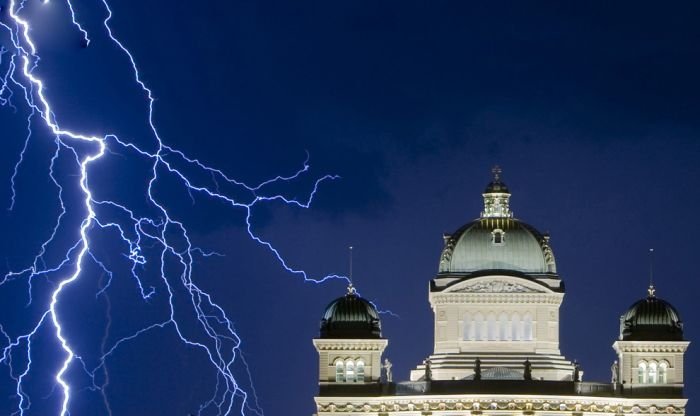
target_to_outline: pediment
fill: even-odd
[[[457,285],[456,286],[445,291],[451,293],[547,293],[548,291],[543,288],[533,287],[535,285],[528,285],[513,281],[504,279],[489,279],[487,280],[479,279],[475,281],[468,281]]]

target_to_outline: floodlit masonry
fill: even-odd
[[[654,287],[650,285],[647,295],[631,306],[620,318],[620,335],[613,345],[618,357],[611,365],[611,382],[582,382],[583,370],[561,354],[559,347],[559,312],[565,289],[557,270],[549,236],[514,217],[510,207],[510,192],[500,177],[501,169],[493,168],[494,178],[483,193],[484,207],[480,217],[445,237],[437,275],[430,283],[429,299],[434,313],[434,351],[411,371],[409,381],[394,381],[389,360],[381,356],[389,341],[382,337],[380,318],[374,306],[349,287],[348,293],[329,304],[322,317],[319,337],[313,340],[319,355],[319,395],[315,398],[318,415],[421,415],[450,416],[485,415],[582,415],[684,414],[687,402],[683,395],[683,358],[689,342],[684,339],[681,317],[672,305],[656,296]]]

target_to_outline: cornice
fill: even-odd
[[[507,397],[491,396],[392,396],[373,398],[347,397],[316,397],[317,409],[319,413],[375,412],[434,411],[468,411],[473,415],[498,411],[522,412],[526,415],[538,412],[566,412],[612,414],[684,414],[687,399],[661,399],[615,398],[576,396],[553,396],[520,395]]]
[[[689,345],[689,341],[616,341],[612,346],[619,352],[639,352],[648,353],[652,352],[669,353],[684,353],[687,349]]]
[[[430,300],[432,304],[450,304],[477,303],[530,304],[560,305],[563,299],[563,294],[549,293],[451,293],[430,293]]]
[[[388,344],[388,340],[386,339],[367,340],[357,339],[314,339],[313,344],[317,349],[319,351],[335,351],[340,350],[363,351],[382,351]]]

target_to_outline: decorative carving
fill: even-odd
[[[424,360],[425,371],[424,380],[427,381],[431,381],[432,379],[431,360],[429,359],[425,359],[427,360]]]
[[[524,363],[524,371],[523,376],[524,380],[528,380],[528,381],[532,380],[532,366],[528,358]]]
[[[505,304],[537,304],[560,305],[562,301],[562,295],[557,293],[465,293],[444,292],[433,295],[430,303],[435,305],[450,304],[461,304],[465,303],[482,304],[490,304],[494,303]]]
[[[541,293],[544,291],[538,291],[520,284],[498,280],[493,280],[485,282],[481,282],[466,286],[451,293]]]
[[[387,359],[389,358],[385,358],[384,363],[382,367],[385,371],[385,379],[387,383],[392,383],[393,379],[392,368],[392,363]]]
[[[670,343],[658,344],[653,344],[651,343],[639,345],[632,342],[618,341],[620,351],[625,352],[633,352],[654,353],[658,352],[667,353],[681,353],[685,352],[688,346],[688,342],[684,341],[671,344]]]
[[[550,239],[549,234],[545,234],[540,242],[541,247],[543,251],[544,260],[547,266],[547,271],[551,273],[556,273],[556,264],[554,256],[553,251],[549,243]]]
[[[650,415],[662,413],[685,415],[685,406],[676,399],[671,399],[672,403],[643,403],[629,402],[630,399],[616,397],[606,399],[590,397],[584,397],[574,400],[553,400],[544,396],[523,399],[461,398],[454,400],[449,400],[427,397],[423,399],[399,400],[392,398],[387,401],[373,402],[367,402],[366,398],[360,397],[345,403],[336,403],[318,398],[322,401],[316,405],[318,413],[328,412],[345,414],[349,413],[394,412],[412,412],[420,410],[426,412],[456,410],[471,410],[473,415],[482,414],[482,410],[500,410],[521,411],[526,415],[532,415],[539,411],[550,412],[554,410],[561,412],[575,412],[574,415],[578,415],[582,412],[589,412],[601,414],[645,414]]]
[[[442,269],[445,267],[447,267],[451,260],[452,255],[456,244],[456,239],[452,237],[452,236],[448,234],[444,234],[443,237],[445,243],[441,257],[440,264],[440,268]]]

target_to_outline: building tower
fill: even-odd
[[[492,179],[483,193],[484,207],[479,218],[444,236],[444,246],[440,259],[438,275],[431,281],[429,298],[434,314],[434,352],[429,358],[433,380],[457,380],[473,377],[476,359],[481,360],[481,378],[523,379],[523,364],[527,359],[531,364],[532,378],[538,380],[572,380],[574,365],[559,354],[559,309],[564,296],[564,285],[558,274],[549,236],[539,232],[533,227],[515,218],[510,208],[510,191],[500,176],[501,170],[495,166]],[[411,380],[419,380],[425,375],[425,365],[419,365],[411,374]]]
[[[650,285],[647,296],[633,304],[620,318],[620,331],[619,340],[612,345],[618,356],[619,380],[625,390],[641,395],[663,391],[682,393],[684,381],[683,359],[690,342],[684,340],[682,322],[678,313],[672,305],[656,296],[654,286]]]
[[[346,295],[335,300],[326,307],[320,326],[320,336],[312,341],[319,355],[319,382],[322,390],[333,390],[333,386],[365,385],[369,383],[379,383],[381,374],[381,355],[389,342],[381,336],[381,324],[376,308],[368,301],[358,296],[353,286],[349,285]]]

